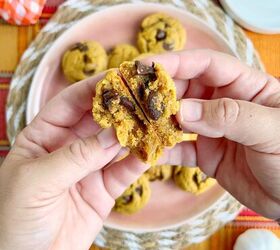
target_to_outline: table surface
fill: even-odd
[[[48,0],[41,17],[39,21],[36,25],[23,27],[18,27],[9,25],[0,20],[0,91],[0,163],[7,154],[9,150],[9,145],[6,134],[5,109],[6,100],[9,88],[9,84],[13,75],[15,69],[23,52],[56,10],[58,5],[64,1],[62,0]],[[271,230],[280,237],[280,227],[274,222],[262,217],[247,209],[244,209],[234,221],[226,225],[207,240],[199,244],[189,247],[188,250],[208,250],[212,249],[219,250],[231,250],[235,240],[241,233],[250,228],[258,228]],[[248,31],[245,31],[252,40],[266,68],[267,72],[277,77],[280,77],[280,35],[263,35]],[[99,249],[93,246],[92,249]]]

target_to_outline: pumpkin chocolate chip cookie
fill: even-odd
[[[114,208],[114,210],[123,214],[131,214],[136,212],[143,208],[148,202],[150,198],[151,194],[150,184],[148,178],[144,175],[142,175],[135,183],[131,184],[129,188],[117,199]]]
[[[174,51],[178,50],[183,49],[186,41],[186,32],[183,26],[179,21],[174,18],[163,13],[156,13],[146,17],[141,24],[140,32],[138,33],[137,42],[138,47],[141,53],[145,53],[150,52],[155,53],[159,53],[167,51]]]
[[[152,181],[158,180],[163,181],[169,180],[172,176],[173,168],[173,166],[169,165],[159,165],[157,166],[153,166],[148,169],[145,173],[145,175],[147,175],[149,180]]]
[[[128,44],[118,44],[120,45],[116,45],[110,52],[109,55],[108,68],[117,68],[122,62],[127,61],[133,60],[135,58],[139,55],[139,50],[138,52],[137,48],[132,45]]]
[[[183,134],[175,118],[175,115],[179,108],[179,104],[176,98],[176,89],[173,81],[160,64],[153,64],[151,67],[143,64],[139,61],[134,62],[125,62],[120,65],[120,71],[128,86],[137,102],[140,106],[147,119],[161,139],[165,147],[166,146],[173,146],[182,139]]]
[[[173,173],[173,177],[175,184],[183,190],[194,194],[198,194],[203,192],[213,186],[216,182],[215,180],[205,175],[198,167],[194,168],[187,167],[181,166],[176,166]]]
[[[93,101],[93,116],[96,122],[103,128],[114,126],[116,131],[117,137],[121,145],[130,148],[131,152],[138,156],[141,159],[154,165],[166,146],[173,146],[182,140],[182,131],[174,117],[178,109],[178,102],[176,99],[176,93],[174,84],[172,80],[160,65],[147,66],[142,64],[138,61],[134,62],[125,62],[120,65],[119,72],[115,70],[110,70],[102,81],[98,83],[96,89],[96,95]]]
[[[106,52],[102,46],[98,43],[94,41],[87,41],[89,42],[77,43],[64,53],[62,61],[62,69],[65,76],[68,81],[72,83],[82,80],[91,76],[106,69],[108,60]]]

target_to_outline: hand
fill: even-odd
[[[130,156],[119,162],[110,163],[119,153],[121,148],[112,129],[102,130],[93,122],[91,111],[95,85],[100,76],[75,84],[64,90],[48,103],[33,121],[18,136],[9,154],[0,169],[0,249],[22,249],[26,250],[53,249],[88,249],[97,235],[114,204],[114,200],[147,169],[146,165]]]
[[[177,145],[174,149],[167,151],[161,162],[189,166],[199,166],[208,175],[216,178],[220,184],[243,204],[265,216],[276,219],[280,217],[280,84],[276,79],[269,75],[253,69],[243,64],[233,57],[221,53],[208,50],[193,50],[161,55],[150,58],[145,61],[156,61],[164,65],[176,82],[178,98],[182,100],[177,118],[184,131],[191,131],[200,135],[195,143],[185,142]]]

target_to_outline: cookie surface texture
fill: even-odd
[[[177,122],[175,116],[179,108],[179,103],[176,98],[176,90],[174,82],[162,66],[156,63],[151,66],[145,65],[138,61],[133,62],[125,62],[120,65],[120,71],[124,79],[125,79],[135,98],[141,107],[148,121],[154,128],[161,140],[163,145],[171,147],[182,140],[183,135],[182,131]]]
[[[87,41],[89,42],[78,43],[72,46],[69,50],[64,53],[62,60],[62,68],[65,78],[71,83],[73,83],[87,78],[95,74],[105,70],[107,67],[108,62],[108,58],[106,52],[102,46],[98,42],[92,41]]]
[[[145,162],[148,162],[154,165],[166,146],[173,146],[178,142],[182,140],[182,132],[175,118],[175,115],[178,109],[178,103],[176,99],[176,95],[174,83],[164,70],[158,65],[151,67],[147,66],[152,74],[137,74],[137,66],[139,62],[125,62],[120,65],[119,72],[115,70],[111,70],[107,73],[106,77],[97,84],[96,91],[96,95],[93,101],[93,118],[103,128],[114,126],[119,141],[122,146],[127,147],[139,158]],[[149,81],[148,87],[146,99],[139,101],[137,96],[139,91],[138,87],[143,85],[143,79]]]
[[[150,52],[155,53],[159,53],[167,51],[174,51],[183,49],[185,45],[186,41],[186,33],[185,29],[181,23],[176,19],[166,14],[162,13],[156,13],[146,17],[141,24],[140,30],[137,37],[137,45],[141,53],[145,53]]]

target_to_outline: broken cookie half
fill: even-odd
[[[109,71],[103,79],[96,85],[96,95],[93,101],[93,108],[92,110],[94,119],[101,127],[106,128],[112,126],[115,128],[117,137],[121,145],[130,149],[132,153],[139,157],[143,161],[154,165],[163,151],[164,147],[171,147],[182,140],[183,133],[176,120],[175,115],[179,107],[178,101],[176,99],[176,92],[174,82],[159,64],[154,64],[150,66],[145,65],[138,61],[133,62],[125,62],[120,65],[119,70],[114,69]]]

